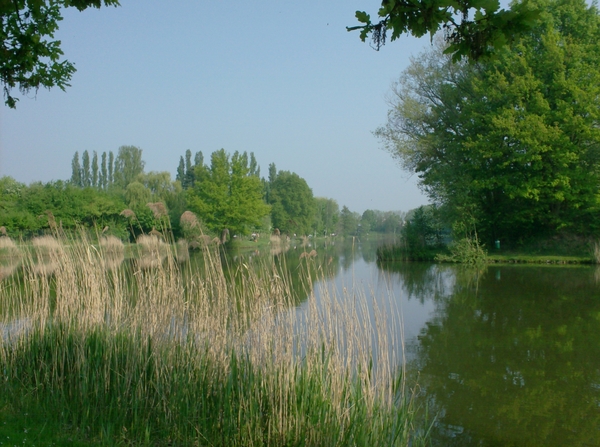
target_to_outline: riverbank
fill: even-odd
[[[488,254],[486,262],[495,264],[502,263],[537,264],[596,264],[597,262],[590,256],[570,256],[554,255],[550,254],[546,255],[534,255],[523,253],[508,253],[504,254]]]
[[[485,259],[488,264],[597,264],[597,262],[591,253],[587,254],[581,252],[572,254],[534,253],[523,251],[500,251],[488,252]],[[439,255],[447,255],[449,251],[445,248],[421,250],[413,254],[407,252],[399,247],[381,247],[377,252],[377,259],[381,262],[450,262],[448,261],[440,261]]]

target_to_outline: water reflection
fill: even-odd
[[[426,324],[414,345],[417,354],[411,366],[414,372],[419,371],[419,381],[424,391],[423,398],[439,417],[435,429],[435,445],[446,446],[519,446],[523,445],[572,446],[600,445],[600,294],[591,268],[543,267],[490,267],[476,282],[456,274],[452,293],[436,302],[436,316]]]

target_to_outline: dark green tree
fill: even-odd
[[[119,6],[119,0],[0,0],[0,78],[3,88],[5,104],[14,109],[18,100],[10,94],[15,87],[23,94],[43,88],[58,87],[63,90],[68,86],[75,69],[74,65],[67,60],[61,60],[63,53],[60,40],[54,40],[54,35],[62,18],[62,9],[66,7],[74,7],[81,11],[90,7],[100,8],[101,4]]]
[[[94,150],[92,158],[91,177],[91,186],[96,187],[100,186],[99,185],[98,183],[99,179],[99,169],[97,152],[95,151]]]
[[[200,166],[204,164],[204,157],[202,151],[199,151],[195,153],[194,158],[194,166]]]
[[[405,223],[401,228],[401,234],[404,242],[409,251],[416,251],[429,247],[435,247],[441,245],[442,241],[442,237],[441,226],[435,208],[431,205],[427,206],[422,206],[409,212]]]
[[[86,149],[83,153],[82,158],[82,186],[85,187],[89,187],[91,184],[90,160],[89,154],[87,150]]]
[[[263,187],[263,191],[266,202],[270,204],[270,191],[271,185],[275,180],[277,176],[277,171],[275,163],[270,163],[268,169],[268,180],[262,179]]]
[[[303,178],[294,173],[287,171],[279,171],[276,175],[275,180],[269,183],[269,203],[272,207],[271,212],[271,219],[273,227],[277,228],[284,233],[305,235],[310,234],[316,209],[313,194],[311,189]],[[274,172],[275,170],[275,165],[271,163],[269,175],[271,179],[271,165]]]
[[[79,159],[79,154],[77,150],[73,156],[72,163],[72,168],[71,183],[76,186],[83,187],[82,180],[82,170]]]
[[[259,167],[255,157],[254,152],[250,152],[250,162],[249,166],[250,174],[260,178],[260,165]]]
[[[189,188],[193,187],[195,178],[194,169],[194,165],[192,165],[192,155],[191,150],[187,149],[185,153],[185,178],[184,176],[185,182],[181,185],[185,188]]]
[[[106,152],[103,152],[101,158],[100,178],[99,181],[100,182],[99,187],[104,190],[107,188],[108,179],[107,168],[107,156]]]
[[[108,160],[108,171],[107,182],[107,186],[112,186],[114,182],[114,155],[112,151],[109,151]]]
[[[181,183],[182,187],[185,185],[185,165],[183,156],[180,156],[179,164],[177,168],[176,179],[176,181],[178,181]]]
[[[270,165],[269,163],[268,179],[269,183],[273,183],[275,180],[277,176],[277,171],[275,163],[271,163]]]

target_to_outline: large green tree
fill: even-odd
[[[533,31],[499,53],[497,58],[475,64],[453,64],[440,45],[414,60],[394,88],[387,124],[375,132],[405,168],[419,175],[421,186],[435,202],[442,204],[452,220],[467,228],[477,225],[488,241],[498,238],[514,241],[529,236],[554,233],[563,229],[574,231],[597,231],[600,176],[600,17],[595,6],[587,6],[584,0],[539,0],[534,3],[543,10],[539,25]]]
[[[58,87],[63,90],[68,86],[75,69],[71,62],[62,59],[63,53],[60,40],[55,40],[54,35],[58,28],[58,22],[62,20],[62,9],[66,7],[74,7],[81,11],[90,7],[100,8],[102,4],[118,6],[118,0],[0,0],[0,81],[3,87],[5,102],[9,107],[14,108],[18,99],[11,95],[12,89],[16,88],[24,94],[32,90],[36,91],[41,87],[47,88]]]
[[[515,36],[528,31],[535,24],[540,12],[535,1],[514,1],[508,10],[501,9],[499,0],[383,0],[376,19],[372,20],[370,15],[363,11],[356,11],[356,17],[362,25],[346,28],[350,31],[360,30],[360,38],[364,41],[371,35],[374,48],[378,49],[385,44],[389,31],[392,42],[403,34],[410,34],[418,38],[428,33],[432,36],[442,29],[448,46],[446,51],[453,55],[454,61],[466,56],[474,61],[493,52],[494,48],[498,48],[513,40]]]
[[[115,160],[113,177],[114,183],[122,188],[126,188],[128,184],[134,181],[138,175],[143,173],[145,164],[142,158],[142,149],[135,146],[121,146],[119,149]]]
[[[282,171],[276,172],[274,164],[272,169],[270,169],[269,179],[274,178],[269,183],[269,202],[272,207],[271,213],[272,225],[283,233],[310,235],[316,209],[312,190],[308,185],[306,181],[295,173],[287,171]]]
[[[196,213],[211,231],[220,232],[227,228],[231,233],[245,235],[261,225],[261,219],[269,213],[269,206],[262,200],[262,185],[260,180],[256,175],[251,175],[247,154],[241,154],[236,151],[231,157],[222,149],[211,154],[211,166],[197,165],[194,172],[195,182],[188,194],[188,202],[190,209]]]

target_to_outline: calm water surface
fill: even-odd
[[[458,266],[417,263],[378,265],[371,254],[374,247],[356,244],[353,250],[338,253],[336,272],[323,284],[314,285],[318,295],[320,287],[365,288],[367,295],[392,297],[404,323],[405,354],[411,378],[418,381],[420,388],[419,398],[436,418],[432,431],[435,446],[600,446],[600,269],[588,266],[490,266],[480,272]]]

